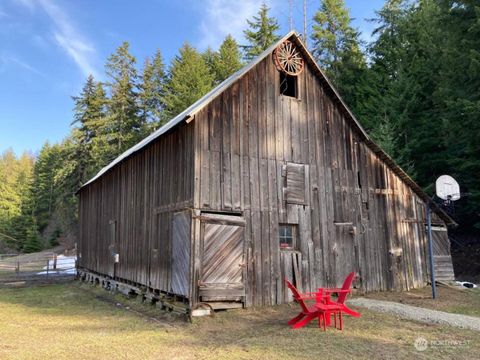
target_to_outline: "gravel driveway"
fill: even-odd
[[[357,298],[348,300],[348,304],[361,307],[376,311],[393,314],[399,317],[432,324],[445,324],[461,328],[480,331],[480,318],[465,315],[455,314],[423,308],[392,302],[363,298]]]

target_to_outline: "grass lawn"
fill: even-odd
[[[0,359],[200,359],[329,359],[333,358],[352,359],[446,358],[467,359],[477,358],[480,351],[479,333],[443,326],[422,324],[360,309],[362,315],[361,319],[345,318],[345,331],[328,329],[326,333],[318,329],[314,323],[300,330],[291,330],[285,323],[298,312],[296,304],[273,307],[221,312],[212,317],[195,319],[192,325],[171,314],[167,314],[153,308],[91,286],[70,283],[66,284],[13,289],[0,289]],[[420,336],[436,343],[423,352],[417,351],[413,345],[415,339]]]

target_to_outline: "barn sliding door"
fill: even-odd
[[[116,220],[109,220],[109,240],[108,253],[107,260],[108,258],[107,269],[107,273],[112,279],[116,276],[115,272],[116,268],[116,263],[118,258],[117,239],[117,224]]]
[[[191,211],[182,211],[184,212],[174,213],[172,221],[172,280],[171,284],[173,293],[187,297],[188,297],[189,281],[189,274],[191,234]]]
[[[242,301],[245,295],[244,272],[244,231],[245,227],[243,219],[239,217],[208,214],[208,216],[202,216],[202,262],[201,277],[199,283],[199,294],[202,301]]]

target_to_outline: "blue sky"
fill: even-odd
[[[132,53],[140,64],[159,47],[167,63],[186,40],[201,50],[209,46],[215,49],[227,34],[231,33],[239,42],[243,44],[242,31],[246,25],[245,18],[251,18],[258,10],[262,0],[182,0],[176,1],[154,0],[0,0],[0,152],[12,147],[17,154],[26,151],[37,152],[45,141],[58,142],[69,133],[73,106],[71,97],[78,94],[87,75],[93,73],[98,79],[102,79],[105,60],[125,39],[130,42]],[[382,6],[384,0],[346,0],[356,27],[362,31],[363,38],[368,40],[374,25],[365,20],[374,16],[374,11]],[[288,14],[289,10],[289,0],[271,0],[266,2],[272,9],[272,14],[278,18],[282,34],[289,30]],[[303,27],[302,0],[293,0],[294,27],[301,33]],[[308,0],[306,5],[310,25],[313,14],[319,5],[319,0]]]

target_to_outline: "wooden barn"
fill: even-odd
[[[137,289],[156,299],[173,297],[182,301],[192,310],[202,303],[208,303],[214,308],[281,304],[291,299],[282,279],[289,278],[304,292],[324,286],[339,286],[349,271],[357,271],[356,287],[364,291],[381,290],[402,290],[426,286],[428,279],[427,235],[425,229],[426,203],[430,200],[420,187],[371,140],[314,60],[296,33],[290,32],[258,57],[158,130],[114,160],[79,190],[79,211],[78,270],[83,277]],[[447,226],[455,223],[440,209],[434,205],[435,262],[441,278],[453,278]]]

